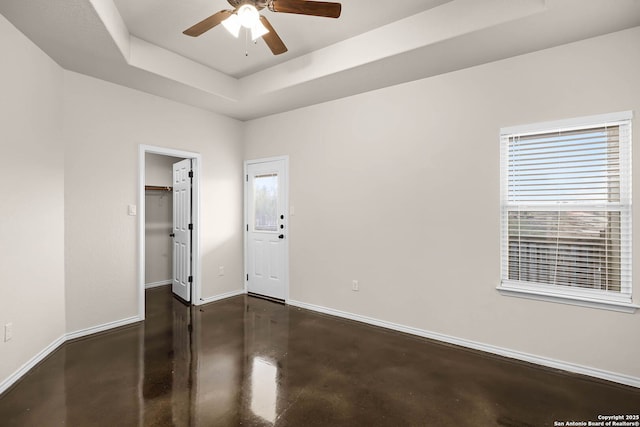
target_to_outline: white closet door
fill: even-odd
[[[191,237],[192,225],[191,206],[192,184],[192,175],[191,160],[187,159],[173,164],[173,269],[172,292],[184,300],[190,303],[191,297],[192,268],[191,259]]]

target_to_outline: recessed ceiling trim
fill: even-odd
[[[132,5],[128,0],[67,0],[60,2],[45,0],[1,0],[0,13],[65,69],[84,74],[242,120],[247,120],[457,70],[640,26],[640,2],[636,0],[617,0],[614,8],[609,0],[418,0],[425,3],[420,12],[402,15],[406,17],[378,25],[377,29],[357,34],[325,48],[239,79],[212,68],[229,60],[228,56],[211,53],[210,62],[198,61],[198,55],[188,57],[182,52],[206,54],[201,46],[209,46],[210,40],[202,39],[199,49],[183,50],[179,42],[177,50],[141,37],[133,37],[115,4]],[[166,11],[185,11],[180,16],[185,26],[198,16],[207,15],[194,8],[210,9],[209,0],[190,0],[177,6],[174,0],[136,0],[133,10],[140,12],[138,23],[153,27],[182,27],[182,23],[174,23]],[[366,0],[354,0],[352,13],[367,7]],[[416,0],[405,0],[416,8]],[[255,48],[256,55],[263,51]]]
[[[238,80],[163,48],[130,35],[126,26],[112,0],[89,0],[97,14],[122,54],[124,60],[130,65],[203,91],[230,101],[238,102],[239,86]]]
[[[117,8],[112,0],[90,0],[90,3],[104,24],[106,29],[122,54],[126,61],[128,62],[130,53],[130,36],[129,31]]]
[[[151,43],[131,36],[131,51],[129,63],[130,65],[187,85],[233,102],[239,101],[239,81],[234,78]]]
[[[90,0],[96,12],[122,53],[125,60],[128,64],[230,101],[249,101],[253,98],[267,95],[406,52],[526,16],[545,11],[545,0],[448,0],[431,9],[381,27],[248,76],[239,80],[156,45],[130,35],[115,5],[112,0]]]
[[[511,21],[546,11],[545,0],[455,0],[346,40],[275,66],[241,79],[243,94],[264,95],[339,73],[384,59],[478,31]]]

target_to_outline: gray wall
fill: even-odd
[[[65,71],[64,131],[65,135],[65,238],[67,331],[76,331],[137,315],[137,217],[127,215],[127,205],[137,203],[138,146],[144,144],[200,153],[203,158],[200,172],[201,214],[202,294],[204,298],[235,290],[241,286],[243,270],[242,251],[242,167],[241,123],[236,120],[72,72]],[[218,276],[218,265],[225,265],[225,276]]]
[[[14,322],[14,340],[0,343],[0,379],[7,379],[29,360],[69,333],[137,316],[137,218],[127,215],[127,205],[137,203],[138,145],[147,144],[201,153],[203,297],[243,289],[242,232],[242,160],[286,154],[290,155],[291,201],[296,213],[291,219],[291,297],[295,300],[574,364],[640,378],[640,342],[635,338],[640,327],[640,313],[628,314],[500,296],[495,289],[499,280],[499,127],[624,110],[640,111],[640,28],[318,105],[245,123],[71,72],[64,71],[0,16],[0,48],[10,60],[0,68],[0,134],[9,186],[5,186],[0,221],[0,266],[6,282],[0,289],[0,324]],[[352,279],[360,280],[360,292],[350,291]],[[637,304],[640,287],[636,278],[633,288]],[[223,264],[226,276],[216,274]]]
[[[640,378],[640,313],[631,314],[502,296],[495,289],[500,279],[500,180],[499,131],[501,127],[625,110],[640,112],[640,27],[614,34],[322,104],[248,122],[245,130],[246,159],[290,154],[290,199],[296,214],[290,218],[290,293],[293,300],[533,355]],[[640,285],[636,277],[633,283],[636,303],[640,302]],[[351,280],[359,279],[360,292],[351,291]],[[636,173],[634,198],[638,200],[639,179]],[[635,227],[633,239],[637,247],[640,227]],[[640,142],[640,126],[635,126],[634,139]],[[634,270],[640,270],[639,256],[634,258]],[[640,219],[637,209],[633,217],[637,225]],[[640,160],[635,149],[635,165]]]
[[[201,153],[203,295],[204,298],[239,289],[242,285],[242,164],[241,123],[226,117],[64,70],[49,58],[0,15],[0,49],[10,60],[0,68],[0,121],[0,136],[8,183],[3,191],[3,208],[0,212],[0,230],[3,234],[0,250],[0,269],[6,282],[0,289],[0,329],[7,323],[13,323],[14,339],[5,343],[0,338],[0,384],[7,385],[25,364],[59,344],[70,333],[138,316],[137,253],[137,217],[127,215],[127,204],[137,204],[138,156],[139,143]],[[225,265],[225,276],[217,276],[218,265]]]
[[[0,270],[3,280],[0,291],[0,382],[8,377],[37,354],[64,335],[65,329],[64,236],[64,168],[62,123],[63,72],[58,66],[0,15],[0,50],[5,58],[0,70],[0,142],[2,150],[4,184],[1,191],[0,228]],[[7,322],[13,324],[13,340],[4,343],[4,326]]]

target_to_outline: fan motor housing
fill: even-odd
[[[227,0],[230,5],[237,9],[239,7],[244,4],[249,4],[254,6],[257,10],[261,10],[269,6],[270,1],[268,0]]]

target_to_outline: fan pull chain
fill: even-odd
[[[248,57],[248,53],[249,37],[249,30],[247,29],[245,29],[245,56]],[[257,45],[257,39],[253,40],[253,45]]]

